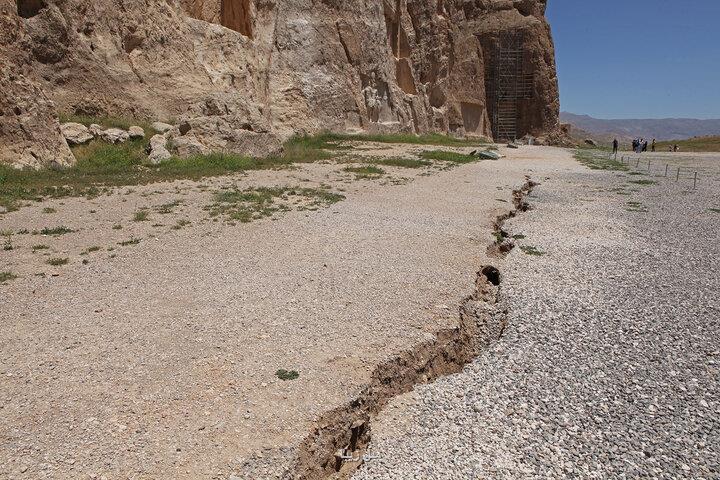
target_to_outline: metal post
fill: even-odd
[[[677,173],[676,181],[679,181],[680,170],[680,166],[679,168],[678,166]]]
[[[648,173],[650,170],[651,159],[649,158],[648,158]]]
[[[694,185],[693,190],[695,190],[697,185],[697,172],[695,172],[694,177]]]
[[[666,178],[668,175],[669,164],[666,164],[665,175]]]

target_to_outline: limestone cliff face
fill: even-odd
[[[59,140],[36,151],[35,164],[68,163],[66,145],[55,133],[58,124],[52,112],[141,117],[156,120],[187,121],[191,134],[210,149],[262,155],[278,150],[283,139],[297,133],[314,133],[320,130],[390,132],[435,132],[483,136],[496,134],[503,89],[497,89],[498,52],[510,46],[522,49],[523,96],[515,101],[517,115],[516,135],[537,134],[556,128],[559,112],[552,39],[544,18],[545,2],[538,0],[185,0],[0,0],[0,17],[4,33],[0,37],[0,61],[8,66],[0,79],[25,84],[0,91],[0,146],[17,130],[18,120],[10,117],[14,103],[35,102],[38,118],[26,126],[37,133],[25,137],[29,146],[33,137]],[[2,161],[15,163],[12,152],[3,146]]]

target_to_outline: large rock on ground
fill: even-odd
[[[61,124],[61,131],[69,145],[80,145],[85,144],[94,139],[94,136],[87,127],[79,123],[71,122]]]
[[[62,2],[0,0],[3,17],[15,25],[15,38],[0,49],[0,61],[17,67],[38,83],[61,112],[161,119],[201,119],[210,127],[199,129],[193,136],[209,149],[228,148],[239,153],[270,154],[290,135],[323,131],[434,132],[490,137],[494,129],[497,106],[495,99],[498,51],[504,44],[518,45],[523,51],[523,83],[526,93],[518,105],[518,139],[527,133],[537,136],[557,128],[559,108],[552,39],[544,17],[545,0],[323,0],[252,1],[248,0],[116,0],[66,0]]]

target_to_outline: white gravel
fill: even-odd
[[[658,478],[720,479],[720,400],[718,377],[720,366],[720,276],[718,272],[720,215],[709,208],[720,208],[720,192],[708,181],[695,192],[662,178],[656,187],[625,183],[646,177],[591,170],[579,166],[550,175],[529,199],[535,208],[506,225],[510,233],[527,235],[519,244],[535,246],[547,255],[533,257],[516,248],[500,266],[503,273],[502,294],[509,310],[509,326],[502,339],[463,371],[397,399],[373,424],[373,440],[367,453],[377,458],[367,461],[354,479],[391,479]],[[611,191],[621,184],[626,195]],[[536,175],[543,175],[543,167],[538,166]]]

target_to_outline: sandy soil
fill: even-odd
[[[498,162],[486,161],[450,169],[431,168],[416,170],[383,167],[390,173],[382,178],[357,180],[334,163],[300,165],[297,169],[120,189],[98,198],[51,200],[0,216],[0,230],[15,232],[9,239],[14,249],[0,252],[0,271],[13,271],[19,277],[0,286],[0,410],[0,478],[225,478],[241,473],[247,464],[270,459],[267,476],[291,469],[295,450],[320,414],[355,397],[376,364],[458,322],[456,306],[472,287],[477,267],[485,262],[485,248],[491,241],[491,220],[510,208],[511,193],[537,165],[538,151],[549,159],[556,150],[529,146]],[[227,187],[274,186],[325,187],[348,198],[326,208],[275,213],[274,217],[245,224],[207,215],[213,193]],[[76,231],[60,236],[44,236],[33,232],[62,225]],[[283,382],[274,375],[278,369],[298,370],[300,378]],[[69,264],[53,267],[46,263],[49,258],[69,258]],[[149,220],[133,222],[135,212],[146,208]],[[392,147],[391,154],[416,151],[419,147]],[[543,169],[563,168],[564,160]],[[137,244],[119,245],[131,239],[141,239]],[[37,244],[50,247],[32,252]],[[184,220],[192,223],[172,229]]]

